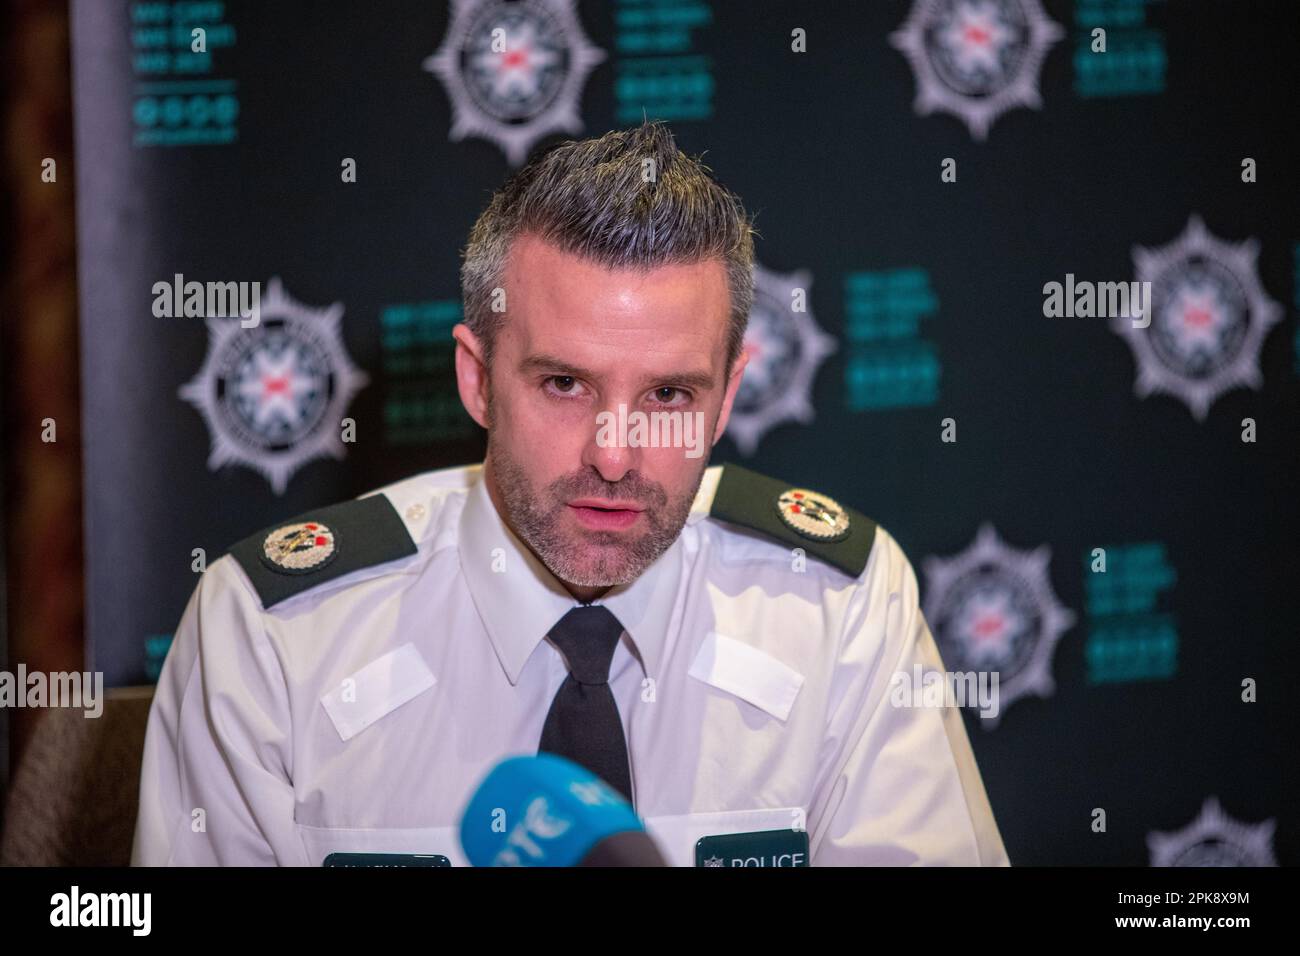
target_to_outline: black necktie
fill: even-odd
[[[550,630],[549,637],[562,652],[568,664],[569,673],[553,700],[543,728],[539,749],[565,757],[586,767],[632,802],[628,751],[617,705],[608,683],[612,655],[624,628],[617,618],[604,606],[579,606],[570,611]]]

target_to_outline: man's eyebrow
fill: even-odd
[[[574,365],[562,359],[545,354],[527,356],[520,364],[519,370],[524,373],[546,372],[558,375],[570,375],[574,377],[590,379],[594,377],[594,373],[589,370]]]
[[[711,373],[700,371],[689,371],[676,373],[654,379],[675,386],[680,386],[705,392],[714,386],[714,378]]]
[[[557,357],[545,354],[530,355],[520,363],[519,370],[525,374],[544,372],[556,375],[563,375],[590,380],[595,378],[595,373],[587,369],[577,366]],[[715,382],[714,377],[709,371],[684,371],[663,375],[654,375],[647,379],[647,384],[660,383],[706,391],[714,387]]]

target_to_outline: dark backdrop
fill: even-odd
[[[525,155],[558,141],[659,118],[758,214],[760,278],[751,344],[767,385],[746,392],[748,414],[713,459],[740,462],[855,504],[896,535],[912,559],[948,667],[1001,667],[1005,707],[996,723],[967,713],[968,729],[1013,863],[1295,862],[1294,725],[1285,695],[1295,672],[1297,346],[1295,317],[1300,248],[1295,146],[1297,8],[1292,2],[1091,0],[998,3],[589,2],[468,5],[457,16],[443,3],[144,3],[73,0],[86,510],[88,663],[112,685],[153,680],[196,578],[194,548],[213,561],[232,541],[280,519],[426,469],[477,460],[483,441],[454,398],[448,329],[459,317],[458,250],[489,196]],[[249,362],[200,375],[212,347],[204,317],[153,315],[154,282],[281,282],[299,304],[242,334]],[[1045,282],[1139,280],[1138,247],[1158,251],[1148,369],[1174,393],[1137,394],[1138,362],[1117,318],[1044,316]],[[264,422],[230,463],[209,468],[214,430],[181,388],[198,380],[222,431],[260,407],[229,400],[261,368],[286,369],[309,396],[290,405],[303,435],[278,436]],[[356,441],[331,440],[277,491],[257,463],[302,453],[348,416]],[[337,344],[294,333],[321,327],[327,306],[342,312]],[[974,114],[986,103],[1039,97],[1042,108],[1012,104],[983,129]],[[507,64],[487,47],[494,24],[525,57]],[[918,115],[918,82],[957,105]],[[448,82],[425,62],[443,48],[458,79]],[[791,310],[791,287],[807,289],[807,312]],[[207,52],[191,51],[192,26],[205,29]],[[1107,52],[1090,50],[1096,25],[1107,30]],[[1197,220],[1209,231],[1206,243],[1185,242]],[[347,362],[365,382],[348,398]],[[356,160],[356,182],[342,181],[344,158]]]

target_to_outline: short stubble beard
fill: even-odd
[[[539,492],[535,490],[524,468],[498,443],[494,443],[489,430],[486,460],[507,512],[503,519],[558,580],[581,588],[604,588],[633,582],[675,542],[686,522],[707,466],[707,458],[703,459],[688,492],[671,499],[660,483],[648,481],[632,470],[617,482],[606,481],[591,468],[555,480]],[[635,539],[617,532],[585,531],[575,540],[563,525],[569,501],[583,496],[635,501],[642,506],[648,529]]]

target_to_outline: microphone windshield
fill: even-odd
[[[581,865],[598,844],[620,834],[641,834],[640,838],[623,838],[604,845],[608,847],[649,842],[640,819],[622,795],[584,767],[556,755],[544,752],[533,755],[508,758],[492,769],[472,797],[460,821],[460,837],[466,857],[472,866],[534,866],[565,867]]]

